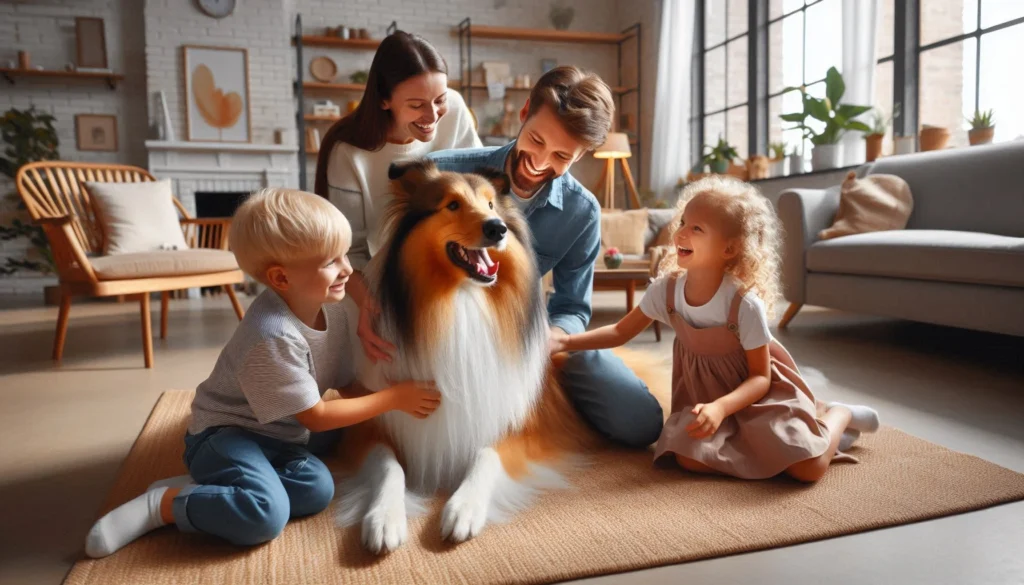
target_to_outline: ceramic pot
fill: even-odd
[[[615,254],[611,255],[604,255],[604,263],[607,269],[616,269],[620,267],[623,261],[623,258],[621,254]]]
[[[816,145],[812,148],[812,170],[816,171],[830,169],[838,168],[842,166],[843,146],[840,142],[836,144]]]
[[[973,129],[969,131],[969,141],[970,145],[982,145],[991,143],[994,137],[994,127],[985,128]]]
[[[874,161],[881,156],[884,136],[883,134],[873,134],[865,136],[866,154],[866,161],[870,162]]]
[[[731,162],[724,160],[718,160],[713,162],[709,163],[709,168],[711,172],[721,174],[725,174],[728,170]]]
[[[946,128],[936,127],[923,127],[919,136],[919,147],[922,152],[926,151],[939,150],[945,148],[950,138],[950,132]]]

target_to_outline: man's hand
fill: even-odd
[[[389,390],[393,395],[394,409],[401,410],[419,419],[425,418],[440,406],[441,396],[433,383],[426,382],[406,381],[391,386]]]
[[[698,404],[692,409],[691,413],[697,416],[694,419],[685,429],[690,437],[694,439],[701,439],[713,436],[717,431],[725,417],[725,411],[723,407],[716,402]]]
[[[565,331],[558,327],[551,327],[549,331],[549,353],[554,354],[569,350],[568,349],[569,335]]]
[[[381,312],[376,302],[368,294],[360,306],[360,313],[357,333],[366,354],[373,363],[383,360],[390,363],[392,359],[392,355],[396,350],[396,346],[376,335],[373,326],[374,318]]]

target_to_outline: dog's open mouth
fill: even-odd
[[[471,278],[480,282],[489,284],[496,280],[500,263],[491,259],[486,248],[480,249],[469,249],[451,241],[447,245],[448,255],[453,264],[464,270]]]

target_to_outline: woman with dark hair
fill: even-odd
[[[317,161],[315,193],[327,198],[341,210],[352,225],[353,241],[349,257],[354,268],[360,272],[381,244],[380,216],[392,196],[387,172],[389,164],[395,160],[421,157],[438,149],[482,147],[473,117],[458,92],[448,89],[447,65],[440,53],[422,37],[397,30],[381,42],[372,61],[364,94],[358,108],[332,126],[323,139]],[[349,283],[350,296],[362,307],[369,300],[361,275],[357,272]],[[384,357],[376,348],[366,347],[373,357]]]

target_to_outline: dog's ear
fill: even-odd
[[[489,181],[499,195],[508,194],[510,190],[511,184],[509,177],[503,172],[488,168],[477,168],[475,173],[483,177]]]
[[[388,170],[388,177],[391,181],[396,182],[403,192],[408,195],[415,193],[420,185],[440,175],[434,162],[428,159],[417,159],[391,163]]]

